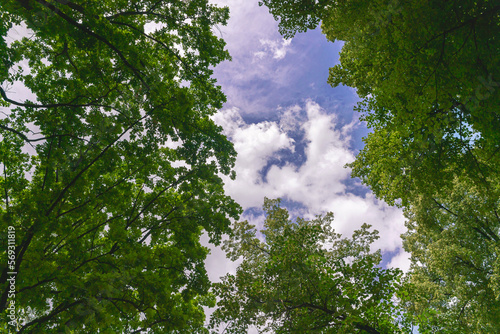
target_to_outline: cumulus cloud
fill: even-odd
[[[345,186],[342,181],[349,178],[349,170],[341,167],[355,158],[348,148],[348,141],[336,127],[336,115],[328,114],[317,104],[312,102],[307,102],[305,106],[306,118],[301,124],[293,123],[300,121],[300,106],[293,106],[283,113],[282,119],[278,122],[271,122],[267,121],[254,124],[246,124],[235,108],[224,110],[215,116],[214,120],[225,129],[227,135],[233,142],[238,153],[235,169],[237,174],[237,182],[227,182],[227,192],[246,208],[260,205],[264,197],[286,197],[291,200],[302,203],[314,210],[323,210],[324,205],[331,196],[345,194]],[[286,131],[299,128],[304,132],[306,162],[299,167],[288,161],[282,166],[272,165],[264,176],[260,172],[266,165],[269,159],[284,150],[294,152],[296,142]]]
[[[358,182],[350,181],[350,170],[342,167],[354,159],[354,148],[358,149],[362,146],[360,138],[365,133],[356,115],[351,120],[353,104],[358,100],[354,90],[346,87],[332,88],[325,83],[329,68],[338,62],[338,52],[343,43],[328,44],[319,31],[296,35],[293,40],[283,40],[278,31],[276,22],[265,7],[259,7],[257,1],[239,0],[212,0],[219,5],[228,5],[230,9],[230,19],[227,27],[219,27],[217,32],[227,43],[227,47],[233,58],[233,62],[224,62],[215,68],[215,75],[228,98],[226,108],[214,116],[214,120],[224,128],[224,132],[234,144],[238,154],[235,169],[237,175],[236,180],[225,179],[226,192],[245,208],[261,208],[264,197],[285,199],[291,213],[309,218],[330,211],[335,213],[335,229],[346,236],[366,222],[374,226],[380,233],[381,237],[373,246],[396,255],[389,264],[405,268],[407,261],[401,247],[400,234],[404,232],[404,219],[400,210],[379,201]],[[220,257],[222,253],[217,252],[207,267],[221,273],[218,267],[229,269]],[[245,215],[241,219],[264,219]],[[253,118],[254,122],[246,122],[243,117]],[[308,97],[320,103],[305,102]]]
[[[410,254],[401,249],[400,248],[398,254],[393,257],[388,265],[388,267],[399,268],[404,272],[408,272],[410,268],[411,261],[410,260]]]
[[[293,203],[298,203],[307,210],[301,210],[301,215],[311,218],[331,210],[335,216],[334,226],[337,231],[347,236],[366,222],[379,231],[381,238],[374,243],[374,248],[384,251],[394,252],[402,248],[400,234],[405,233],[404,218],[400,210],[376,199],[371,193],[361,196],[350,192],[345,184],[350,178],[350,170],[343,166],[356,158],[350,148],[350,133],[356,126],[357,120],[341,126],[335,114],[329,114],[316,103],[309,101],[303,106],[292,106],[281,113],[281,118],[274,122],[267,121],[251,124],[245,122],[236,108],[226,109],[214,116],[214,120],[224,128],[226,134],[233,142],[238,153],[235,168],[237,175],[235,180],[225,180],[227,193],[246,209],[262,206],[264,197],[275,198],[283,198]],[[285,159],[284,163],[268,165],[270,161],[278,161],[284,151],[292,153],[299,144],[304,146],[305,161],[299,165]],[[406,268],[405,253],[400,253],[397,258],[391,261],[391,265]],[[300,143],[291,136],[291,131],[301,130],[303,134]]]
[[[293,150],[293,140],[280,130],[278,124],[274,122],[262,122],[254,124],[246,124],[240,116],[237,108],[233,108],[222,111],[214,116],[214,121],[223,127],[226,135],[233,142],[238,155],[235,167],[237,174],[237,183],[226,179],[226,192],[245,208],[260,206],[268,189],[259,172],[264,168],[268,160],[277,152],[284,149]],[[267,195],[269,197],[279,195],[274,192]]]
[[[254,56],[259,59],[266,57],[266,55],[272,55],[273,58],[279,60],[283,59],[286,55],[290,48],[291,43],[292,39],[273,40],[265,39],[261,39],[260,42],[263,48],[263,49],[254,53]]]

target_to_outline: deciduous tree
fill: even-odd
[[[230,174],[235,158],[234,148],[209,117],[221,106],[225,98],[212,77],[211,67],[228,58],[223,41],[213,33],[213,26],[227,22],[228,10],[208,4],[207,0],[173,1],[153,0],[127,1],[33,0],[23,1],[7,0],[0,3],[0,53],[0,91],[3,117],[0,121],[1,205],[0,307],[3,324],[11,320],[7,306],[14,300],[19,333],[137,333],[148,330],[152,333],[194,332],[203,326],[204,316],[202,306],[214,303],[208,292],[210,284],[203,265],[208,249],[200,244],[200,235],[205,231],[213,243],[218,243],[222,234],[229,232],[229,217],[237,219],[240,209],[224,192],[219,173]],[[15,263],[7,266],[7,229],[15,228]],[[15,94],[9,87],[23,83],[35,97],[30,99]],[[10,42],[6,36],[15,29],[28,32],[26,36]],[[9,279],[15,275],[15,297],[9,296]]]
[[[260,6],[265,5],[276,20],[279,20],[279,32],[286,38],[291,38],[298,32],[304,32],[310,29],[316,28],[320,21],[328,2],[327,0],[282,0],[278,1],[274,0],[263,0],[258,2]]]
[[[500,190],[498,186],[487,193],[470,180],[457,178],[451,186],[432,196],[422,195],[412,201],[411,209],[407,210],[408,222],[408,231],[403,235],[405,248],[412,254],[411,283],[408,287],[411,298],[406,305],[408,314],[412,314],[422,333],[494,333],[500,331],[500,275],[499,247],[500,243],[500,202],[498,196]]]
[[[500,7],[496,1],[436,1],[362,0],[335,2],[314,2],[315,22],[321,21],[322,31],[330,41],[340,40],[345,42],[340,55],[340,63],[330,69],[329,84],[355,87],[362,100],[357,108],[372,131],[365,139],[365,147],[350,166],[354,177],[360,177],[380,199],[404,207],[409,220],[405,248],[412,253],[413,265],[411,274],[415,298],[412,311],[421,319],[428,317],[433,321],[421,320],[421,329],[456,332],[498,332],[498,290],[496,280],[500,224],[498,213],[500,174],[500,39]],[[274,18],[281,19],[280,26],[290,34],[309,28],[301,11],[282,11],[287,1],[266,1]]]
[[[370,231],[370,226],[365,224],[349,238],[343,238],[332,229],[333,217],[331,213],[309,221],[298,217],[296,221],[290,220],[287,210],[280,207],[280,200],[265,200],[264,207],[267,216],[262,230],[258,231],[254,226],[245,221],[236,224],[234,237],[223,245],[232,260],[243,259],[235,275],[227,274],[213,289],[220,300],[211,320],[212,327],[217,328],[222,325],[225,333],[247,333],[249,326],[256,326],[261,332],[286,333],[394,333],[401,331],[398,324],[398,310],[393,301],[399,289],[400,270],[394,269],[383,269],[378,266],[381,260],[380,252],[370,252],[370,245],[377,237],[377,231]]]

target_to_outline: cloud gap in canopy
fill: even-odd
[[[375,199],[371,192],[356,179],[350,179],[350,170],[343,168],[344,164],[353,160],[355,155],[363,146],[361,138],[369,132],[353,108],[359,100],[354,89],[342,86],[333,88],[327,84],[328,69],[338,63],[342,42],[329,43],[319,29],[296,35],[292,40],[286,41],[279,35],[276,23],[265,7],[258,7],[258,1],[240,0],[216,0],[216,4],[229,5],[231,18],[227,27],[218,27],[234,60],[217,65],[214,73],[228,99],[222,111],[214,117],[235,145],[238,155],[236,166],[237,177],[235,181],[225,180],[227,193],[232,196],[247,210],[242,218],[249,217],[256,222],[262,223],[264,215],[258,215],[265,196],[271,198],[281,197],[289,210],[306,218],[313,218],[315,214],[333,211],[335,215],[335,227],[339,233],[348,234],[365,222],[371,224],[380,231],[381,237],[373,246],[387,252],[383,263],[404,265],[405,254],[401,252],[400,234],[404,232],[404,219],[400,210]]]

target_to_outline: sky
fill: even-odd
[[[227,26],[219,26],[213,31],[226,41],[232,60],[223,62],[214,68],[214,75],[228,99],[225,105],[213,118],[233,143],[238,154],[235,167],[236,179],[224,178],[226,192],[245,209],[241,218],[261,228],[265,218],[261,208],[265,198],[280,198],[293,217],[299,216],[310,219],[330,211],[335,214],[334,227],[337,232],[347,236],[367,222],[380,232],[380,239],[373,244],[373,249],[381,249],[383,253],[383,266],[409,269],[408,254],[403,251],[400,235],[405,232],[404,218],[401,210],[376,199],[369,189],[361,184],[360,179],[352,179],[346,164],[352,162],[363,145],[362,138],[369,132],[365,124],[359,120],[359,114],[353,109],[359,100],[354,89],[342,86],[334,88],[327,84],[328,69],[338,63],[342,42],[328,42],[319,29],[296,35],[293,39],[285,40],[279,35],[277,23],[269,13],[267,7],[258,7],[258,0],[211,0],[216,4],[230,7],[230,19]],[[238,264],[228,260],[221,249],[208,244],[207,237],[203,242],[212,249],[206,264],[211,281],[216,282],[227,273],[234,273]],[[13,87],[13,91],[28,98],[30,93],[21,87]]]
[[[230,7],[230,18],[227,26],[216,26],[213,32],[226,41],[232,60],[223,62],[214,68],[214,75],[227,97],[225,105],[213,118],[233,143],[238,154],[235,167],[237,177],[234,181],[224,176],[226,192],[241,205],[245,211],[241,218],[261,227],[265,217],[261,208],[265,197],[282,199],[284,205],[294,217],[312,218],[330,211],[335,215],[334,227],[337,232],[347,236],[364,223],[370,224],[380,232],[380,239],[373,244],[373,249],[381,249],[383,253],[383,265],[407,270],[409,266],[408,254],[403,251],[400,235],[405,232],[404,219],[401,210],[376,199],[369,189],[350,177],[350,169],[343,166],[353,161],[363,145],[362,137],[368,133],[366,125],[360,121],[358,112],[353,110],[359,100],[354,89],[342,86],[334,88],[327,84],[328,69],[339,63],[339,53],[343,45],[341,41],[329,42],[319,29],[296,35],[293,39],[286,40],[278,33],[278,25],[265,6],[259,8],[257,0],[211,0],[214,4]],[[210,245],[205,241],[213,253],[207,260],[207,269],[213,282],[228,272],[234,272],[237,265],[227,260],[221,250]],[[29,90],[17,83],[9,91],[13,97],[35,98]],[[26,34],[26,30],[19,27],[13,30],[10,38],[15,39]],[[25,70],[29,71],[27,63],[21,63]]]
[[[236,179],[224,178],[226,192],[238,202],[245,210],[241,218],[261,228],[265,218],[262,208],[264,197],[279,198],[294,218],[298,216],[309,218],[331,211],[335,216],[334,229],[346,237],[367,222],[380,232],[380,239],[373,244],[373,249],[382,249],[384,267],[399,267],[406,271],[409,267],[408,254],[403,251],[400,235],[405,232],[404,218],[401,210],[376,199],[369,189],[361,184],[360,180],[351,178],[349,169],[344,166],[352,161],[363,146],[362,137],[368,133],[365,123],[360,121],[358,112],[353,110],[359,99],[354,89],[342,86],[334,88],[327,84],[328,69],[339,63],[339,55],[343,42],[329,42],[319,29],[296,35],[293,39],[284,40],[278,31],[278,25],[265,7],[258,7],[258,0],[213,0],[216,4],[230,7],[230,19],[227,26],[219,26],[214,31],[225,40],[232,59],[216,66],[213,72],[227,97],[227,103],[213,118],[233,143],[238,154],[235,167]],[[211,246],[211,254],[207,260],[207,269],[212,281],[219,281],[219,277],[236,271],[237,263],[231,263],[220,249]]]

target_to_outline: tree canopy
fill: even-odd
[[[500,261],[498,257],[500,241],[498,214],[500,207],[498,197],[487,194],[470,180],[457,178],[452,186],[433,196],[421,196],[413,200],[411,210],[407,210],[408,230],[403,236],[404,246],[412,254],[411,283],[408,287],[411,298],[407,301],[406,308],[419,325],[419,333],[494,333],[500,331],[500,275]],[[498,194],[500,182],[496,184],[496,195]]]
[[[279,20],[279,32],[286,38],[291,38],[298,32],[304,32],[310,29],[316,28],[320,21],[328,2],[327,0],[282,0],[278,1],[274,0],[263,0],[258,2],[260,6],[265,5],[276,20]]]
[[[7,0],[0,3],[0,101],[3,115],[0,121],[0,197],[0,225],[2,231],[15,230],[15,261],[8,266],[8,236],[2,232],[0,271],[0,307],[3,325],[23,333],[135,333],[148,330],[153,333],[195,332],[203,327],[204,317],[202,306],[215,303],[208,293],[210,284],[204,266],[207,249],[200,244],[200,236],[205,230],[212,243],[219,243],[222,234],[229,232],[230,218],[237,219],[240,207],[224,193],[220,173],[229,175],[235,159],[234,148],[209,117],[221,107],[226,99],[212,77],[211,66],[229,58],[224,42],[213,33],[214,26],[226,24],[228,10],[209,4],[207,0],[177,1],[148,0],[132,1]],[[9,88],[21,84],[28,88],[35,98],[21,98]],[[9,42],[6,37],[13,29],[27,30],[27,36]],[[16,296],[9,295],[11,277],[15,277]],[[15,305],[14,323],[7,308],[13,301]]]
[[[405,208],[409,229],[405,237],[405,247],[412,255],[413,266],[410,275],[415,297],[411,309],[421,321],[421,331],[489,333],[498,331],[500,297],[497,280],[500,225],[499,208],[500,158],[500,7],[496,1],[405,1],[391,0],[327,2],[311,2],[314,9],[308,11],[290,10],[292,1],[270,0],[265,2],[287,36],[312,28],[320,20],[323,32],[330,41],[344,40],[339,63],[330,69],[329,83],[333,86],[344,85],[354,87],[362,100],[357,107],[372,131],[364,140],[366,144],[350,167],[353,177],[359,177],[380,198]]]
[[[378,238],[378,231],[370,231],[370,225],[365,224],[349,238],[343,238],[332,229],[333,215],[329,213],[312,220],[298,218],[293,222],[289,217],[288,211],[280,206],[280,201],[265,199],[264,206],[266,217],[262,231],[245,221],[236,223],[233,238],[223,244],[231,260],[243,259],[235,275],[228,274],[214,285],[214,292],[220,300],[211,320],[212,327],[217,329],[222,324],[226,333],[247,333],[249,326],[256,326],[261,332],[284,333],[395,333],[400,331],[397,306],[393,300],[400,291],[400,271],[396,269],[383,269],[378,266],[381,260],[380,251],[370,252],[370,244]]]
[[[226,99],[212,76],[212,67],[229,58],[224,42],[213,33],[214,26],[226,24],[229,12],[204,0],[85,1],[81,0],[5,0],[0,3],[0,227],[4,232],[0,237],[0,331],[16,330],[22,333],[206,333],[203,307],[216,304],[203,262],[209,250],[199,243],[203,232],[217,245],[223,234],[231,233],[230,219],[237,219],[241,208],[224,193],[221,174],[234,176],[235,149],[210,118]],[[349,0],[340,2],[321,0],[261,0],[280,21],[280,32],[287,38],[320,24],[327,39],[344,41],[339,64],[330,69],[329,84],[354,86],[362,100],[357,107],[372,131],[365,139],[365,147],[349,167],[382,200],[404,207],[408,230],[403,236],[405,249],[411,253],[412,267],[403,285],[400,270],[379,268],[381,253],[369,251],[378,234],[365,224],[350,238],[343,238],[332,230],[333,214],[292,221],[278,200],[265,200],[266,221],[261,232],[246,222],[236,223],[233,237],[223,245],[233,260],[244,258],[235,275],[227,275],[212,290],[221,299],[210,324],[213,331],[223,324],[229,333],[246,333],[248,326],[278,333],[301,332],[338,333],[392,333],[407,330],[407,324],[418,324],[420,333],[490,333],[500,331],[500,110],[500,6],[494,1]],[[30,95],[20,97],[12,87],[25,87]],[[15,29],[25,33],[18,39],[9,38]]]

